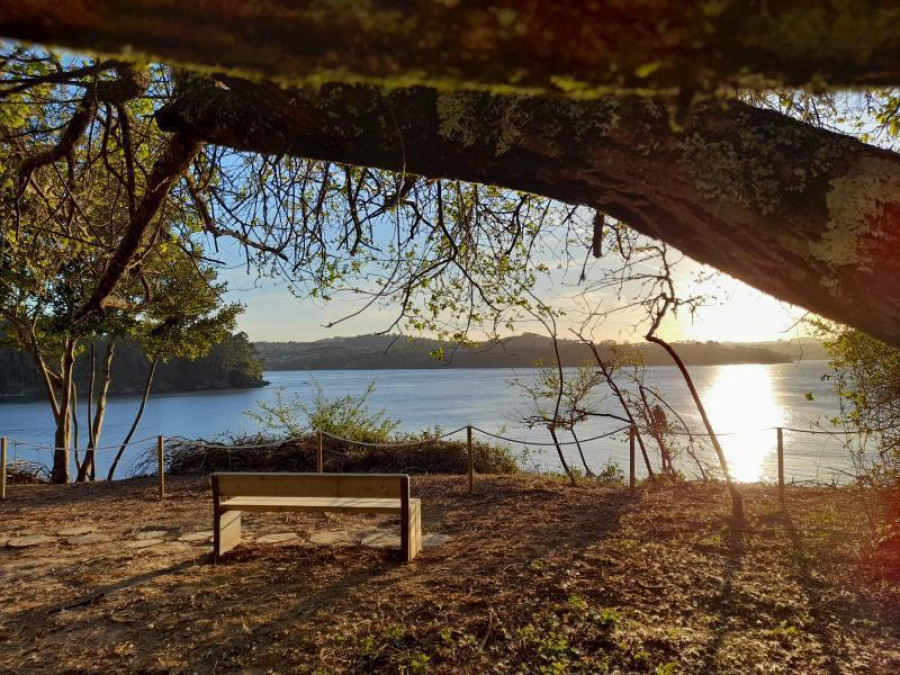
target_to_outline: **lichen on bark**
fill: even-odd
[[[860,245],[887,234],[881,230],[894,222],[885,218],[887,208],[897,202],[900,197],[900,178],[897,174],[898,161],[872,157],[862,157],[854,165],[852,170],[845,175],[831,180],[826,197],[828,212],[828,221],[820,239],[810,243],[809,254],[815,259],[831,266],[850,266],[863,271],[873,271],[874,261]]]

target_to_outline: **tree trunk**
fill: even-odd
[[[89,437],[88,442],[88,447],[96,447],[96,440],[93,431],[93,422],[92,407],[95,390],[96,372],[96,357],[95,342],[92,341],[90,347],[90,372],[88,389],[87,408],[88,430]]]
[[[163,130],[187,132],[212,143],[261,153],[292,155],[502,186],[596,209],[776,297],[862,329],[887,342],[900,345],[900,258],[893,253],[900,247],[900,156],[735,100],[708,102],[694,106],[684,122],[684,131],[673,130],[670,105],[637,96],[580,101],[554,97],[509,97],[469,91],[443,92],[421,88],[381,91],[370,87],[332,85],[313,90],[286,90],[270,85],[222,77],[227,89],[197,80],[175,102],[162,108],[156,118]]]
[[[732,514],[736,520],[743,521],[745,517],[742,496],[735,486],[731,478],[726,457],[708,417],[704,406],[695,386],[692,378],[684,363],[674,348],[665,341],[649,333],[645,338],[649,341],[662,347],[673,360],[681,373],[704,424],[718,458],[732,502]]]
[[[894,3],[872,0],[845,2],[818,0],[712,2],[705,0],[602,2],[563,0],[545,2],[481,0],[466,2],[425,0],[310,3],[268,0],[234,3],[200,0],[176,3],[169,0],[97,0],[79,4],[0,0],[0,34],[8,37],[133,58],[174,60],[218,71],[230,69],[299,82],[366,81],[384,85],[421,84],[446,88],[470,86],[522,93],[549,91],[594,95],[609,88],[708,91],[726,87],[771,88],[779,86],[856,87],[900,84],[900,15]]]
[[[564,456],[564,454],[553,425],[547,427],[556,449],[560,461],[569,479],[571,485],[575,486],[576,482],[575,477]]]
[[[116,340],[110,336],[107,340],[106,349],[97,397],[96,413],[93,419],[89,418],[90,430],[89,448],[86,453],[85,460],[79,473],[78,480],[83,482],[89,473],[92,481],[96,478],[96,449],[99,445],[108,402],[108,391],[110,386],[112,373],[112,365],[115,354]],[[91,380],[91,389],[94,384],[92,373]],[[93,367],[93,344],[92,346],[92,369]]]
[[[72,387],[70,408],[71,412],[72,426],[72,440],[74,456],[74,464],[76,476],[80,476],[82,464],[80,460],[80,432],[78,410],[78,403],[77,388],[74,377],[74,368],[73,370],[73,377],[70,386]]]
[[[587,462],[579,439],[576,434],[574,428],[570,430],[570,432],[574,440],[586,473],[586,477],[595,477]]]
[[[119,462],[138,427],[142,417],[151,392],[154,377],[160,358],[157,356],[152,360],[145,383],[143,394],[138,410],[131,426],[109,469],[107,480],[112,481]]]
[[[92,341],[90,349],[90,369],[89,388],[87,404],[87,415],[89,439],[89,448],[97,448],[97,440],[93,428],[93,418],[92,411],[93,399],[95,394],[96,374],[96,354],[95,343]],[[86,462],[89,454],[90,460],[88,466],[88,478],[92,481],[96,480],[95,461],[94,453],[89,449],[86,454]]]
[[[59,403],[59,412],[56,419],[56,428],[54,440],[53,463],[51,474],[51,482],[61,484],[68,483],[70,478],[69,470],[71,439],[71,425],[72,419],[71,404],[72,382],[74,368],[76,341],[66,337],[60,371],[61,381]]]

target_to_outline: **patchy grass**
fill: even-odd
[[[394,525],[389,517],[305,514],[245,516],[247,538],[275,532],[298,532],[300,539],[277,545],[243,544],[221,565],[210,565],[208,542],[178,542],[179,535],[209,528],[212,507],[204,480],[174,479],[168,501],[157,502],[151,481],[135,480],[110,485],[14,487],[0,511],[0,539],[27,534],[53,535],[74,523],[91,525],[109,540],[78,546],[58,541],[29,549],[0,548],[0,672],[282,673],[387,672],[416,673],[560,673],[823,672],[893,673],[900,671],[900,606],[894,558],[871,558],[863,524],[856,519],[852,492],[792,487],[784,510],[771,487],[747,486],[748,526],[739,530],[729,521],[727,496],[720,487],[689,484],[652,488],[631,499],[625,489],[583,484],[571,489],[560,482],[536,477],[480,477],[475,495],[468,494],[462,477],[414,477],[413,492],[424,500],[425,532],[443,532],[452,538],[404,566],[392,549],[314,546],[306,538],[317,531]],[[164,542],[143,550],[127,548],[146,530],[165,530]]]

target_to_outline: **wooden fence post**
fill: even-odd
[[[317,432],[317,460],[316,458],[317,472],[320,473],[324,473],[324,465],[323,438],[323,434],[321,430]]]
[[[785,483],[784,476],[784,453],[783,428],[779,427],[777,429],[777,454],[778,476],[778,483],[779,495],[782,500],[784,497]]]
[[[165,496],[165,444],[164,437],[160,435],[157,440],[158,477],[159,483],[159,498],[164,500]]]
[[[467,425],[467,442],[468,464],[468,473],[469,491],[471,494],[474,490],[474,461],[473,452],[472,429],[472,425]]]
[[[0,501],[6,501],[7,470],[7,438],[3,436],[0,440]]]
[[[629,494],[634,496],[635,490],[636,479],[635,472],[635,452],[636,432],[636,428],[633,423],[629,428]]]

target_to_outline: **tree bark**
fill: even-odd
[[[425,0],[309,3],[274,0],[234,3],[205,0],[178,2],[171,0],[111,0],[40,2],[0,0],[0,35],[91,52],[104,52],[130,58],[155,58],[315,84],[329,81],[366,82],[390,86],[416,84],[444,87],[481,87],[512,92],[559,91],[586,96],[613,89],[710,91],[724,87],[823,86],[883,86],[900,84],[900,12],[894,2],[814,0],[724,2],[639,0],[586,3],[582,0],[478,0],[467,2]]]
[[[900,209],[900,155],[733,100],[694,105],[682,131],[673,130],[669,106],[640,96],[577,101],[554,97],[516,97],[415,88],[385,92],[366,86],[329,85],[315,90],[292,90],[227,78],[227,89],[198,83],[156,116],[161,127],[241,150],[298,156],[496,185],[592,207],[776,297],[857,327],[887,342],[900,346]]]
[[[241,103],[221,90],[168,110],[163,126],[199,129],[203,138],[239,148],[300,155],[514,187],[601,210],[771,294],[859,328],[890,343],[900,346],[900,260],[893,253],[900,243],[898,157],[737,103],[696,105],[684,133],[672,132],[672,106],[604,98],[611,91],[679,93],[676,118],[687,112],[696,95],[735,86],[768,90],[774,86],[884,86],[900,84],[900,7],[877,0],[822,0],[718,2],[704,0],[585,3],[580,0],[540,3],[527,0],[450,2],[372,0],[366,3],[294,4],[269,0],[247,3],[100,0],[92,3],[0,1],[0,35],[76,48],[133,55],[148,54],[213,67],[284,77],[293,82],[372,82],[386,89],[347,86],[300,93],[244,84]],[[136,245],[133,237],[126,242],[82,316],[97,310],[112,291]],[[467,87],[500,94],[563,92],[570,97],[529,98],[460,92]],[[133,223],[134,237],[141,236],[147,217]],[[413,84],[429,84],[431,89],[392,90]],[[155,189],[148,204],[159,206],[159,192]]]

